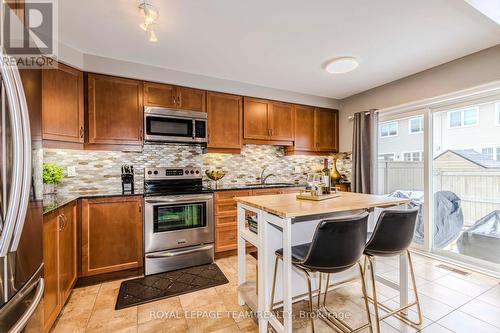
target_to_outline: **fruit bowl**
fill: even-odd
[[[211,170],[206,170],[205,172],[208,178],[216,182],[223,178],[226,174],[223,170],[217,169],[213,169]]]

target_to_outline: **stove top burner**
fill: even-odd
[[[209,193],[214,191],[212,191],[203,187],[202,182],[201,168],[188,167],[184,168],[159,167],[157,168],[145,168],[144,194],[147,196],[167,195],[178,194],[186,194]]]

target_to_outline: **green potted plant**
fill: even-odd
[[[64,176],[64,168],[56,164],[52,163],[43,163],[43,176],[44,190],[44,194],[52,194],[56,192],[55,186],[60,183]]]

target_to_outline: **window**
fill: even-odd
[[[473,126],[478,124],[478,107],[472,107],[465,109],[457,110],[448,112],[448,124],[449,128],[457,128],[467,126]]]
[[[421,151],[417,151],[415,152],[404,152],[403,155],[403,160],[405,161],[422,162],[423,160],[423,152]]]
[[[395,153],[383,153],[378,155],[378,159],[384,161],[394,161],[395,159]]]
[[[398,122],[392,122],[388,123],[384,123],[380,125],[380,138],[389,137],[397,136],[398,134]]]
[[[409,121],[409,132],[410,134],[414,134],[423,133],[424,129],[424,121],[423,117],[420,117],[416,118],[410,118]]]
[[[491,159],[493,159],[494,152],[494,148],[482,148],[481,154],[485,155]]]

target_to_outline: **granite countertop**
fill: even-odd
[[[241,184],[236,183],[232,184],[220,184],[215,188],[215,184],[210,187],[205,188],[214,191],[222,191],[235,190],[256,189],[279,188],[288,187],[304,187],[307,185],[304,183],[281,183],[259,184]]]
[[[136,190],[133,194],[129,193],[125,194],[120,191],[113,191],[83,192],[61,193],[51,194],[47,194],[43,196],[43,213],[47,214],[70,203],[75,200],[83,198],[109,197],[114,196],[143,196],[143,191],[141,188],[140,190]]]
[[[125,194],[118,190],[114,191],[79,192],[63,193],[49,194],[43,196],[43,213],[47,214],[70,203],[75,200],[83,198],[109,197],[114,196],[143,196],[143,189],[138,189],[132,194],[129,193]],[[205,187],[204,190],[210,192],[234,190],[255,189],[275,188],[292,187],[305,187],[305,184],[297,183],[274,183],[265,185],[257,184],[226,184],[220,185],[216,188],[214,187]]]

